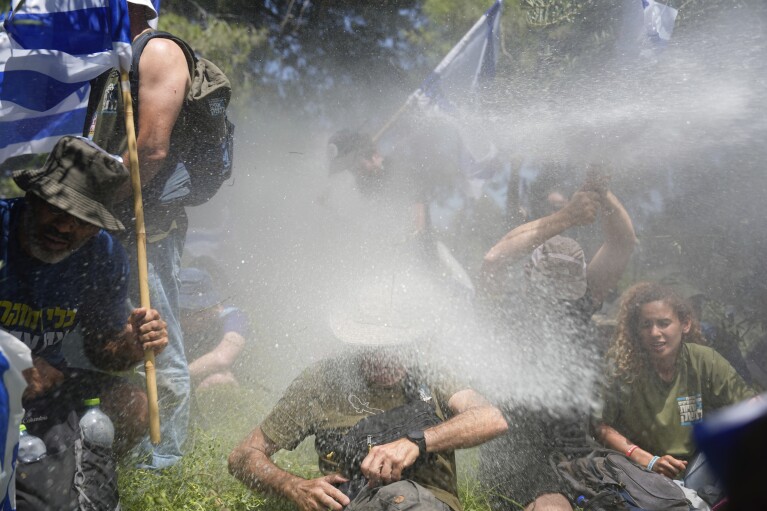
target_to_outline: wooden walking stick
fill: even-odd
[[[148,281],[148,268],[146,248],[146,236],[138,155],[129,77],[128,72],[121,70],[121,86],[125,111],[125,120],[130,166],[130,171],[135,213],[135,225],[137,241],[137,259],[140,299],[140,306],[144,308],[150,308],[150,299]],[[144,353],[144,363],[148,403],[150,439],[153,445],[157,445],[161,438],[154,351],[148,348]]]

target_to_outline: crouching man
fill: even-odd
[[[131,368],[143,359],[144,350],[152,349],[159,354],[168,343],[165,323],[154,309],[140,308],[128,311],[128,264],[125,251],[107,231],[124,229],[111,210],[116,191],[128,180],[128,171],[118,160],[87,140],[68,136],[59,140],[42,168],[15,172],[14,178],[19,187],[27,193],[25,197],[0,201],[0,303],[5,313],[0,315],[0,327],[23,341],[32,351],[33,367],[24,372],[28,385],[22,399],[29,428],[81,408],[84,399],[100,397],[103,408],[115,425],[118,452],[126,449],[144,434],[147,423],[146,395],[140,388],[108,373],[69,368],[61,349],[67,334],[81,325],[86,353],[95,366],[105,371],[121,371]]]
[[[335,336],[343,343],[343,355],[325,359],[306,369],[290,386],[266,419],[235,448],[229,457],[229,471],[250,488],[281,495],[293,501],[300,510],[382,510],[385,502],[392,502],[413,510],[458,511],[462,509],[457,493],[455,449],[473,447],[504,433],[508,426],[498,409],[473,390],[459,385],[430,366],[428,373],[416,366],[420,335],[400,321],[374,307],[367,316],[331,322]],[[280,449],[292,450],[309,435],[316,435],[315,444],[323,477],[307,480],[280,469],[270,459]]]

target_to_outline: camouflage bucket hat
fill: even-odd
[[[14,172],[13,179],[22,190],[32,193],[48,203],[84,221],[108,230],[124,230],[124,226],[113,213],[113,205],[116,192],[129,179],[129,172],[118,159],[83,137],[65,136],[59,140],[40,169],[27,169]]]
[[[555,298],[565,300],[576,300],[584,296],[587,290],[587,279],[586,270],[587,266],[582,248],[574,239],[558,235],[551,238],[534,250],[531,257],[532,268],[530,274],[531,281]]]

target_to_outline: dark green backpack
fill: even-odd
[[[170,39],[178,44],[185,53],[189,65],[192,83],[173,132],[172,147],[174,153],[185,168],[189,178],[189,193],[179,200],[186,206],[196,206],[205,203],[215,195],[223,183],[232,177],[233,142],[234,126],[228,119],[226,113],[231,97],[231,84],[223,72],[209,60],[197,57],[191,47],[184,41],[169,33],[161,31],[149,31],[140,36],[132,43],[132,62],[130,76],[135,116],[138,111],[139,60],[148,41],[157,37]]]
[[[603,511],[645,510],[650,511],[687,511],[691,509],[681,488],[670,479],[658,473],[647,471],[620,453],[606,449],[597,449],[585,457],[573,460],[563,460],[555,465],[556,472],[569,487],[572,497],[582,496],[586,499],[581,506],[584,510]]]

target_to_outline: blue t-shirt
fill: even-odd
[[[57,264],[46,264],[25,253],[21,247],[18,236],[18,227],[27,202],[23,199],[0,200],[0,319],[0,329],[6,330],[29,346],[33,354],[41,357],[54,366],[61,366],[66,363],[61,352],[63,338],[80,323],[85,336],[98,335],[107,340],[124,329],[128,316],[127,300],[129,267],[126,253],[120,244],[105,231],[101,230],[77,251]]]

